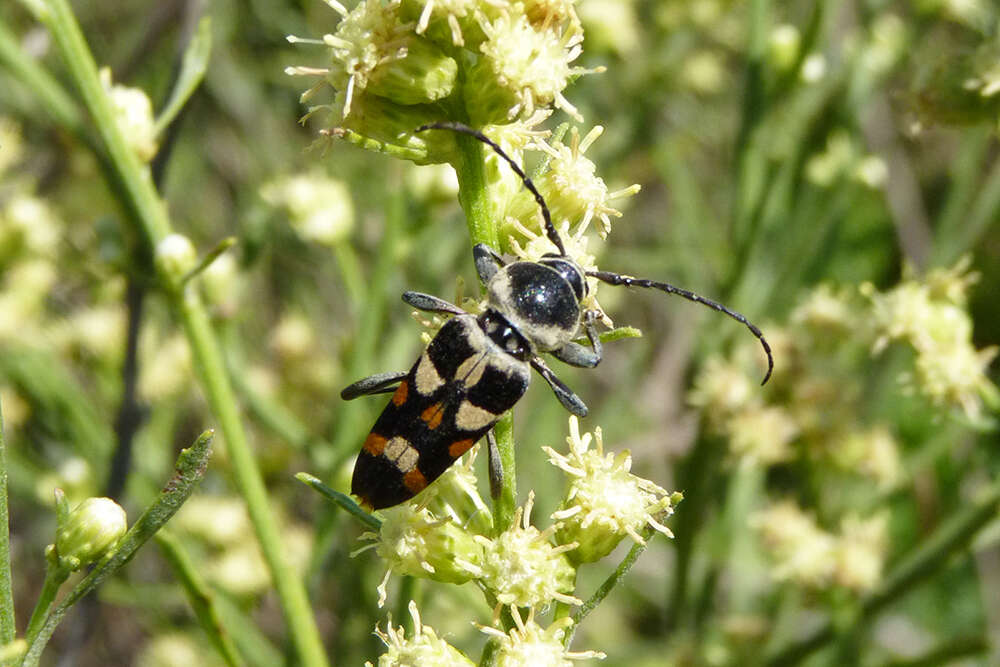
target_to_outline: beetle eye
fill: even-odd
[[[554,255],[550,253],[544,256],[539,263],[554,270],[562,276],[572,287],[577,300],[581,300],[587,293],[587,286],[582,273],[574,263],[558,255]]]

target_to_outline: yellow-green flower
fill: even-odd
[[[606,654],[597,651],[569,652],[563,644],[563,638],[568,628],[572,626],[572,619],[565,616],[543,629],[534,619],[534,608],[529,608],[527,620],[522,618],[517,606],[511,605],[510,610],[515,626],[506,633],[496,628],[481,626],[482,632],[498,640],[499,644],[494,663],[499,667],[570,667],[571,661],[590,659],[604,659]]]
[[[680,494],[671,494],[652,482],[630,473],[631,458],[628,452],[605,454],[599,426],[592,434],[580,435],[578,419],[572,415],[569,419],[568,455],[563,455],[548,447],[542,448],[549,454],[549,460],[567,474],[569,481],[565,499],[551,518],[558,521],[557,539],[564,544],[576,543],[578,547],[567,554],[573,563],[593,562],[609,554],[625,536],[631,537],[636,543],[645,543],[639,532],[648,525],[668,537],[674,536],[660,521],[673,513],[673,505],[681,499]],[[593,439],[595,448],[589,448]]]
[[[541,531],[529,524],[534,495],[532,491],[525,506],[517,509],[513,524],[509,529],[494,539],[476,535],[475,540],[484,548],[480,561],[464,563],[469,572],[504,605],[529,606],[544,606],[555,600],[570,604],[582,604],[579,599],[568,593],[574,589],[575,571],[566,557],[566,552],[576,548],[576,544],[554,546],[550,541],[558,528],[558,524]]]
[[[437,636],[433,628],[422,623],[416,604],[411,600],[407,606],[412,619],[414,631],[408,639],[402,626],[394,628],[390,618],[387,622],[385,632],[376,626],[375,633],[385,644],[388,650],[378,658],[377,667],[471,667],[475,664],[459,651]],[[374,667],[371,662],[366,662],[366,667]]]

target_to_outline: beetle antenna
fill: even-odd
[[[549,239],[557,248],[562,258],[567,256],[563,243],[551,219],[550,213],[545,201],[531,180],[517,163],[511,157],[507,155],[499,145],[481,132],[461,123],[449,121],[443,121],[423,125],[413,132],[417,133],[432,129],[448,130],[468,135],[491,147],[498,155],[506,161],[522,181],[525,187],[532,193],[542,212],[546,234]]]
[[[640,287],[656,289],[667,293],[680,296],[693,302],[701,304],[720,312],[745,325],[760,342],[767,356],[768,367],[761,385],[765,385],[771,376],[774,364],[771,348],[759,328],[754,325],[743,315],[719,303],[701,296],[693,292],[666,283],[632,277],[604,271],[587,271],[586,275],[597,279],[612,285],[623,285],[629,287]]]

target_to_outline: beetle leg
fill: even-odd
[[[465,314],[465,311],[453,304],[438,297],[423,293],[411,291],[407,291],[402,296],[403,301],[416,309],[424,311],[457,315]]]
[[[473,249],[474,261],[479,278],[485,286],[497,272],[501,268],[505,265],[499,254],[488,245],[480,243],[475,245]]]
[[[407,371],[401,372],[391,372],[372,375],[356,382],[343,389],[340,396],[344,400],[351,400],[366,395],[389,393],[395,391],[400,381],[408,375]]]
[[[560,403],[571,413],[580,417],[585,417],[588,413],[587,407],[581,399],[568,387],[560,380],[555,375],[545,364],[541,358],[536,356],[530,361],[531,365],[546,381],[552,389]]]
[[[587,310],[584,317],[584,329],[591,344],[590,348],[570,341],[563,347],[550,353],[555,357],[570,365],[585,368],[592,368],[598,365],[602,358],[602,345],[598,334],[596,330],[595,323],[598,312],[594,310]]]

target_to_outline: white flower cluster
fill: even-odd
[[[534,621],[535,611],[547,608],[554,602],[577,606],[583,603],[573,593],[578,565],[606,557],[626,536],[641,544],[647,528],[672,537],[670,530],[662,524],[682,498],[630,473],[631,460],[627,452],[617,455],[604,451],[600,430],[581,435],[576,418],[571,416],[567,455],[545,447],[552,463],[566,473],[568,482],[564,499],[550,526],[540,529],[531,524],[532,492],[524,506],[517,509],[511,528],[495,535],[487,507],[477,493],[471,467],[472,456],[449,470],[414,501],[380,511],[382,522],[379,530],[363,537],[373,542],[355,554],[373,549],[388,564],[388,572],[378,588],[380,605],[387,599],[386,585],[390,572],[450,583],[476,582],[496,604],[494,624],[508,607],[516,625],[508,632],[486,627],[483,631],[501,640],[502,665],[564,665],[566,660],[604,657],[595,652],[569,653],[560,641],[571,622],[565,617],[544,629]],[[414,646],[428,646],[435,643],[414,617],[417,633],[411,641],[394,631],[378,632],[390,649],[379,664],[407,664],[393,661]],[[528,609],[528,619],[522,619],[517,609]],[[428,657],[422,664],[437,664]]]

